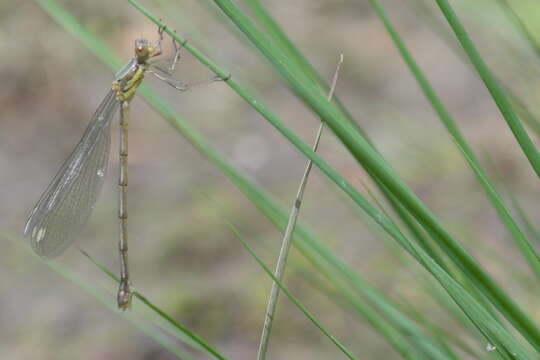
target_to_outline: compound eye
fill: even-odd
[[[137,39],[135,42],[135,54],[139,57],[145,57],[149,55],[149,44],[147,40],[143,39]]]
[[[139,57],[144,57],[148,55],[148,48],[144,47],[137,47],[135,50],[136,55]]]

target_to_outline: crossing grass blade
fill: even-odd
[[[277,22],[262,5],[259,0],[247,0],[247,3],[254,14],[254,16],[270,39],[280,48],[298,69],[301,72],[308,78],[319,85],[322,89],[326,91],[327,85],[309,61],[294,44]],[[372,173],[369,169],[365,169],[373,178],[378,188],[385,197],[401,220],[414,237],[437,262],[446,269],[448,269],[443,258],[439,256],[430,238],[424,235],[419,228],[418,224],[414,219],[399,202]],[[335,102],[346,118],[372,146],[376,149],[376,147],[367,136],[358,123],[341,103],[337,97]]]
[[[271,40],[286,54],[303,74],[319,85],[322,89],[326,89],[326,85],[311,63],[309,61],[294,44],[283,30],[262,5],[259,0],[246,0],[254,14],[256,19],[261,25],[263,29]],[[399,202],[397,198],[375,177],[369,169],[365,169],[373,179],[378,188],[399,218],[413,237],[428,253],[432,257],[447,271],[449,270],[445,260],[439,253],[430,237],[426,235],[415,220]],[[358,123],[343,106],[337,97],[336,102],[342,112],[353,126],[358,130],[376,150],[376,147],[367,136]]]
[[[221,360],[226,360],[227,358],[216,350],[216,349],[207,343],[200,337],[174,319],[154,304],[138,291],[134,291],[132,295],[156,313],[163,319],[167,321],[175,330],[174,335],[178,332],[182,335],[182,338],[186,337],[191,340],[194,344],[197,344],[198,348],[208,353],[213,358]],[[120,283],[120,279],[112,272],[104,266],[96,261],[96,260],[85,251],[81,250],[82,254],[106,275],[117,283]]]
[[[426,7],[426,5],[419,1],[407,2],[407,3],[415,14],[419,14],[418,18],[426,23],[431,29],[434,34],[441,39],[456,56],[467,66],[473,66],[468,60],[463,50],[454,40],[451,33],[448,33],[446,24],[440,22]],[[540,121],[530,110],[525,104],[523,100],[518,97],[509,85],[499,78],[497,76],[497,80],[508,97],[511,101],[519,117],[518,119],[522,120],[538,138],[540,135]],[[517,16],[517,14],[509,15],[510,17]],[[531,44],[533,47],[537,45]],[[502,9],[505,9],[504,4]],[[498,0],[502,1],[506,0]]]
[[[478,180],[498,214],[501,221],[507,229],[537,278],[540,278],[540,258],[515,220],[505,205],[497,191],[469,145],[462,134],[453,118],[445,107],[443,103],[416,62],[403,41],[391,23],[383,7],[379,0],[370,0],[370,3],[388,31],[405,62],[441,121],[444,125],[467,162],[475,174]]]
[[[497,346],[497,350],[506,353],[516,352],[516,358],[528,358],[528,354],[515,339],[490,316],[483,307],[450,277],[420,249],[410,244],[423,265],[430,270],[447,290],[491,343]],[[198,134],[194,132],[159,98],[155,96],[145,88],[143,92],[149,102],[160,111],[169,122],[186,136],[200,151],[204,153],[221,168],[224,173],[257,205],[262,212],[282,227],[286,218],[286,213],[278,206],[271,202],[268,197],[249,181],[228,164],[223,158],[209,147]],[[291,142],[309,157],[313,159],[316,165],[326,170],[325,174],[334,176],[334,181],[358,204],[362,203],[365,208],[370,209],[349,185],[330,168],[319,158],[305,149],[306,145],[302,143],[269,112],[265,116],[274,120],[276,124]],[[358,282],[354,272],[327,249],[317,248],[317,244],[307,237],[298,242],[299,246],[318,254],[326,261],[342,276],[352,284]],[[308,102],[317,111],[326,113],[328,119],[338,118],[331,108],[325,108],[323,103],[316,106]],[[364,148],[355,146],[356,142],[351,140],[357,140],[353,130],[346,143],[352,148],[359,150]],[[340,134],[349,130],[348,125],[342,125],[341,120],[334,120],[334,126],[338,129]],[[255,108],[264,112],[259,106],[260,102],[243,93]],[[373,218],[386,225],[384,216],[379,217],[380,212],[370,212]],[[377,170],[376,175],[382,178],[386,170],[383,163]],[[395,183],[388,187],[395,193],[400,189],[399,182]],[[82,41],[87,34],[83,34],[75,27],[72,31],[80,36]],[[404,202],[410,211],[411,198],[405,197]],[[504,305],[515,313],[512,302],[503,303]],[[215,66],[217,73],[225,76],[229,74]],[[416,218],[426,227],[426,221],[415,213]],[[100,57],[107,58],[107,53],[98,53]],[[431,222],[432,228],[437,229],[437,223]],[[303,237],[305,231],[299,231],[299,238]],[[243,90],[233,82],[239,92]],[[315,100],[317,96],[310,97],[311,101]],[[424,213],[428,220],[430,213]],[[154,17],[153,22],[159,22]],[[372,156],[367,149],[367,155]],[[521,310],[517,308],[518,315]],[[393,225],[388,225],[391,230]],[[389,179],[385,179],[387,184]],[[63,20],[66,24],[71,25]]]
[[[298,66],[298,70],[304,72],[305,76],[310,78],[317,82],[325,89],[320,76],[309,62],[294,45],[287,35],[258,0],[247,0],[248,4],[269,38]],[[448,272],[450,269],[446,263],[445,259],[440,254],[440,249],[435,248],[432,240],[435,236],[426,234],[416,221],[400,203],[398,199],[375,177],[369,169],[366,169],[394,211],[413,237],[428,253],[441,266]],[[443,121],[449,118],[441,102],[434,96],[434,91],[427,92],[428,99],[435,98],[434,107],[443,117]],[[348,117],[350,122],[358,127],[357,122],[355,122],[345,108],[342,112]],[[427,81],[421,81],[424,79],[419,79],[420,86],[424,89],[430,90]],[[377,8],[378,2],[371,2],[371,5],[376,9],[379,16],[382,9]],[[384,17],[384,12],[381,18],[387,27],[391,24]],[[396,38],[397,34],[390,26],[389,30],[393,38]],[[450,120],[449,126],[457,129]],[[364,132],[359,128],[360,133],[366,136]],[[371,143],[367,136],[366,140]],[[403,45],[400,50],[405,47]],[[371,145],[375,148],[375,144]],[[492,315],[497,315],[492,312]]]
[[[292,238],[300,211],[305,191],[312,168],[312,161],[308,160],[302,177],[300,183],[295,200],[291,209],[286,229],[282,241],[281,247],[277,261],[275,272],[275,277],[282,281],[288,257]],[[273,282],[267,305],[267,309],[264,318],[263,328],[259,345],[258,360],[265,360],[274,316],[276,310],[280,291],[277,285]],[[336,87],[340,69],[343,62],[343,54],[341,54],[338,61],[333,77],[332,84],[328,94],[328,101],[331,101]],[[314,143],[312,148],[315,153],[317,151],[324,128],[324,122],[320,122]]]
[[[179,120],[179,118],[176,114],[170,115],[171,110],[162,103],[161,110],[165,112],[167,118],[198,148],[220,166],[225,173],[230,176],[233,181],[261,208],[265,209],[265,213],[276,221],[275,213],[278,212],[284,220],[285,212],[282,210],[278,210],[275,205],[271,205],[264,197],[259,194],[256,188],[240,175],[215,152],[211,150],[211,147],[203,142],[201,137]],[[120,62],[110,56],[111,51],[107,49],[98,41],[88,33],[71,18],[56,8],[52,7],[49,11],[53,11],[53,15],[58,18],[65,27],[78,38],[83,39],[84,43],[99,57],[113,68],[120,66]],[[143,93],[150,94],[150,101],[159,102],[156,96],[152,97],[151,92],[143,90]],[[304,244],[304,251],[309,251]],[[396,342],[391,340],[390,342]]]
[[[195,359],[187,351],[160,331],[156,331],[156,326],[162,327],[158,325],[150,325],[148,321],[143,321],[136,315],[129,312],[120,311],[110,300],[113,292],[105,290],[98,285],[92,284],[85,280],[68,268],[58,262],[46,261],[35,254],[27,247],[22,246],[23,243],[18,236],[4,233],[1,238],[23,248],[28,253],[29,257],[41,262],[53,271],[78,287],[84,292],[96,299],[99,303],[110,311],[129,321],[136,328],[145,333],[148,337],[152,338],[164,348],[180,359],[187,360]],[[190,346],[195,349],[200,350],[205,348],[194,342],[190,342],[190,338],[182,330],[182,326],[172,319],[170,319],[175,330],[168,332],[182,343]],[[94,264],[112,279],[118,281],[114,273],[96,262],[83,252],[84,255],[89,257]]]
[[[340,341],[331,334],[326,329],[315,317],[283,284],[272,272],[255,253],[244,238],[230,222],[226,222],[231,230],[246,250],[256,261],[259,265],[274,282],[279,286],[281,290],[306,317],[341,351],[350,359],[357,359],[352,352],[345,347]]]
[[[400,310],[396,303],[371,286],[368,282],[362,279],[356,273],[350,278],[345,278],[334,265],[323,260],[319,254],[310,253],[307,257],[311,263],[317,264],[317,269],[337,290],[340,302],[344,302],[354,310],[355,314],[366,321],[391,344],[396,351],[405,359],[415,359],[422,358],[422,353],[432,359],[452,359],[451,354],[438,347],[431,335],[423,331],[416,323]]]
[[[511,192],[507,192],[510,198],[512,205],[521,221],[525,226],[531,238],[535,240],[537,244],[540,244],[540,232],[533,223],[530,217],[525,211],[516,197]]]
[[[302,74],[321,89],[324,93],[328,93],[330,86],[323,76],[320,75],[309,61],[295,45],[279,25],[270,15],[263,6],[259,0],[247,0],[246,2],[254,14],[257,20],[265,31],[268,36],[287,56]],[[338,96],[334,96],[333,101],[352,126],[367,139],[367,135],[360,125],[340,100]]]
[[[435,0],[452,29],[456,37],[488,90],[519,144],[524,154],[538,177],[540,177],[540,154],[521,123],[510,101],[504,92],[497,80],[476,48],[463,25],[461,23],[457,15],[447,0]]]
[[[167,104],[146,86],[142,85],[140,92],[150,104],[156,108],[159,112],[197,148],[206,155],[220,167],[243,191],[247,191],[251,199],[257,199],[260,204],[265,202],[264,196],[261,197],[259,190],[246,179],[235,169],[231,166],[203,140],[201,136],[192,129],[184,122],[180,118]],[[95,55],[114,69],[121,64],[111,55],[111,51],[108,49],[91,34],[76,22],[76,20],[59,7],[52,1],[41,0],[39,3],[70,32],[83,41]],[[134,293],[134,296],[161,315],[166,320],[170,322],[174,321],[154,305],[149,302],[139,293]],[[90,258],[100,269],[110,277],[115,278],[113,274]],[[180,327],[183,332],[187,330],[176,322],[175,327]],[[282,217],[286,214],[283,210],[279,210]],[[268,207],[268,203],[263,206]]]
[[[93,286],[75,274],[69,269],[57,263],[46,262],[46,264],[55,272],[59,274],[68,281],[79,287],[85,292],[94,297],[103,306],[112,312],[116,313],[126,319],[135,327],[141,331],[150,338],[152,338],[164,348],[174,355],[179,359],[186,360],[194,360],[195,358],[188,352],[160,331],[156,331],[155,326],[151,326],[148,321],[140,320],[136,316],[129,313],[120,313],[115,306],[111,304],[110,299],[114,294],[111,292],[105,292]],[[179,340],[184,341],[181,334],[173,333]]]
[[[324,119],[353,155],[375,174],[380,181],[399,199],[424,227],[437,236],[437,240],[450,257],[467,276],[503,314],[529,341],[540,349],[540,336],[536,326],[527,315],[488,275],[481,267],[446,230],[439,221],[429,210],[412,192],[361,136],[356,132],[333,106],[324,100],[324,94],[317,88],[304,82],[304,77],[291,73],[292,69],[288,67],[289,60],[256,29],[246,17],[234,4],[227,0],[214,1],[224,12],[246,35],[269,60],[311,108]],[[242,88],[233,78],[226,83],[277,128],[294,145],[308,157],[331,179],[397,240],[403,240],[392,223],[369,203],[340,176],[336,173],[291,132],[265,107]],[[185,48],[218,75],[227,73],[189,44]],[[128,1],[156,24],[161,24],[158,19],[132,0]],[[454,300],[459,301],[470,300],[467,293],[466,300],[460,294]],[[168,33],[182,43],[184,41],[172,31]],[[450,292],[456,290],[453,283],[445,289]],[[431,262],[422,261],[421,264],[427,267],[432,266]],[[487,319],[482,316],[477,319],[483,322]],[[479,304],[475,301],[474,307]],[[500,324],[493,325],[498,328]],[[484,329],[484,335],[488,336]]]
[[[540,258],[532,245],[531,245],[526,236],[511,215],[509,211],[504,204],[500,196],[495,188],[480,168],[458,144],[458,146],[469,163],[470,166],[476,174],[479,181],[491,200],[493,205],[500,217],[506,227],[527,261],[531,269],[539,280],[540,278]]]
[[[538,58],[540,58],[540,44],[536,38],[528,28],[521,18],[516,12],[511,4],[506,0],[495,0],[503,10],[504,13],[514,25],[516,29],[523,39],[527,42]]]
[[[437,304],[448,313],[462,325],[463,336],[468,339],[477,336],[477,330],[471,322],[461,310],[456,305],[443,289],[423,272],[412,266],[410,258],[406,256],[396,244],[383,234],[378,234],[383,240],[385,245],[403,265],[403,268],[410,269],[424,290],[433,300]],[[470,346],[461,340],[446,332],[430,322],[421,312],[414,309],[413,306],[409,306],[409,310],[404,311],[402,306],[395,304],[395,311],[400,311],[404,314],[403,318],[409,317],[425,327],[427,329],[432,329],[432,334],[436,334],[437,338],[443,343],[450,342],[467,353],[473,356],[479,357],[478,353]],[[365,183],[364,187],[383,212],[384,210],[381,203],[377,200],[375,195]],[[380,230],[372,229],[373,233],[380,233]],[[403,330],[407,333],[414,333],[409,329]],[[420,246],[424,248],[423,244],[419,243]],[[437,257],[432,257],[438,262]],[[489,306],[489,304],[484,303],[484,306]],[[497,316],[492,311],[492,316]],[[419,239],[416,235],[413,239]],[[431,256],[427,248],[426,252]],[[414,316],[410,316],[411,312]],[[422,233],[421,236],[426,236]]]

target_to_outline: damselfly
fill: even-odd
[[[189,86],[178,81],[169,76],[179,58],[180,49],[173,39],[175,53],[173,58],[157,60],[171,62],[167,70],[159,67],[156,61],[152,59],[162,54],[163,28],[159,28],[159,40],[153,45],[145,39],[135,40],[134,57],[116,74],[111,88],[99,106],[81,139],[71,154],[62,166],[32,211],[25,226],[24,235],[29,236],[32,248],[40,257],[49,258],[58,256],[72,244],[82,228],[89,218],[103,183],[108,164],[110,145],[110,129],[111,119],[120,107],[119,171],[119,230],[120,282],[117,298],[118,307],[124,310],[130,306],[132,294],[127,257],[128,246],[127,231],[127,192],[128,176],[127,169],[129,104],[147,72],[181,91],[186,90]]]

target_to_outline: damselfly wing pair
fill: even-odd
[[[158,28],[159,37],[156,43],[152,44],[145,39],[136,39],[135,44],[134,55],[128,63],[116,74],[110,90],[100,104],[81,139],[60,169],[32,211],[24,229],[24,235],[30,237],[30,242],[34,251],[43,258],[50,258],[60,255],[73,243],[90,216],[104,181],[109,157],[111,138],[110,132],[111,120],[120,108],[119,171],[119,209],[118,213],[119,223],[120,282],[117,296],[117,303],[119,308],[124,310],[130,307],[132,296],[127,257],[128,246],[127,229],[127,195],[128,175],[127,170],[129,105],[146,73],[150,73],[180,91],[186,90],[191,86],[174,79],[171,75],[180,56],[180,48],[173,39],[175,52],[173,57],[168,59],[156,59],[162,52],[162,44],[164,28]],[[158,63],[169,62],[168,69],[161,68]]]

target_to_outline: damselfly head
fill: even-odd
[[[139,60],[139,64],[147,60],[153,51],[153,48],[147,40],[143,38],[140,38],[135,40],[135,54]]]

